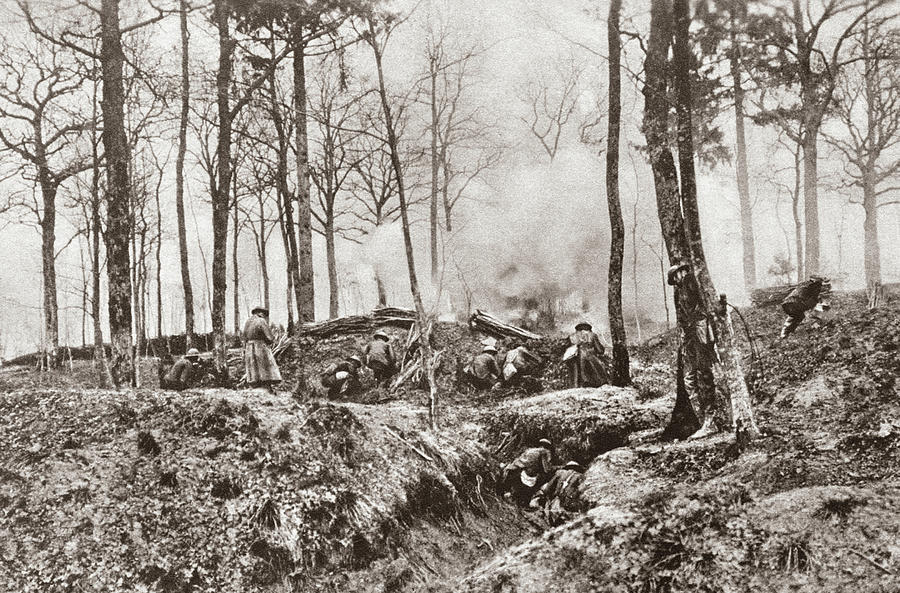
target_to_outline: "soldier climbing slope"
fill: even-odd
[[[361,391],[361,383],[358,375],[359,371],[362,366],[362,361],[360,357],[353,355],[341,362],[331,364],[322,374],[320,379],[322,384],[327,390],[328,396],[332,397],[340,395],[352,395]]]
[[[780,336],[782,340],[792,333],[804,319],[806,312],[814,309],[823,311],[831,308],[822,298],[823,289],[828,286],[829,280],[820,276],[811,276],[809,280],[802,282],[788,294],[781,304],[783,310],[788,316],[783,325]]]
[[[367,345],[364,351],[365,361],[366,365],[373,371],[375,380],[378,385],[382,387],[386,387],[392,377],[397,371],[396,358],[392,347],[390,343],[390,338],[383,330],[378,330],[373,335],[373,339]]]

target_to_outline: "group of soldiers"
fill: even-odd
[[[537,446],[528,448],[511,462],[503,467],[500,482],[500,489],[505,498],[521,507],[532,509],[542,509],[549,524],[553,526],[558,525],[568,520],[575,514],[582,511],[584,506],[581,490],[584,477],[584,469],[577,461],[571,460],[560,466],[553,465],[554,449],[552,442],[545,438],[538,440]]]

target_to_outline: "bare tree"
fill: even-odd
[[[884,187],[884,183],[895,181],[900,170],[900,160],[890,151],[900,143],[900,58],[897,33],[883,30],[871,29],[868,17],[863,23],[863,35],[857,47],[863,61],[846,69],[836,89],[835,114],[841,125],[838,133],[825,133],[824,137],[841,155],[845,163],[843,185],[860,188],[862,192],[861,201],[851,198],[851,202],[861,204],[865,212],[864,229],[864,261],[867,290],[870,306],[876,306],[881,292],[881,270],[878,219],[879,208],[890,203],[898,203],[898,199],[888,200],[883,198],[898,190],[896,186]]]
[[[622,271],[623,267],[625,231],[619,192],[619,165],[621,102],[621,80],[620,61],[621,57],[620,26],[621,0],[611,0],[609,10],[607,29],[609,56],[609,114],[606,161],[606,185],[608,209],[611,227],[611,241],[610,260],[608,270],[608,315],[612,339],[613,359],[611,378],[614,385],[622,386],[631,384],[625,328],[622,306]]]
[[[577,108],[578,86],[584,70],[576,62],[573,56],[567,59],[557,64],[553,76],[549,79],[542,74],[537,81],[531,83],[522,90],[523,97],[528,106],[530,113],[521,119],[528,127],[529,131],[538,141],[552,162],[557,153],[563,132]]]
[[[92,121],[73,106],[84,96],[83,88],[87,77],[86,68],[59,46],[30,40],[17,44],[3,38],[0,59],[0,117],[4,121],[0,133],[0,147],[20,162],[10,174],[19,174],[39,187],[39,199],[9,203],[30,210],[40,231],[43,291],[44,329],[52,364],[56,364],[59,345],[59,328],[55,261],[57,256],[56,243],[57,194],[62,183],[92,166],[90,151],[84,151],[80,141],[91,128]]]
[[[190,274],[190,265],[188,252],[184,202],[184,166],[187,149],[187,130],[189,125],[190,95],[189,46],[189,36],[187,23],[188,7],[188,0],[179,0],[180,33],[181,47],[181,93],[178,141],[178,150],[175,167],[176,185],[176,208],[179,255],[185,316],[185,331],[186,349],[192,348],[194,336],[194,314],[193,291]]]
[[[329,284],[329,318],[336,318],[339,312],[339,290],[335,248],[337,235],[352,239],[353,231],[351,226],[341,226],[340,219],[348,213],[351,202],[345,200],[345,206],[341,206],[340,198],[359,157],[353,149],[354,138],[358,133],[349,129],[358,112],[358,99],[341,92],[342,81],[340,73],[334,76],[332,64],[325,60],[316,77],[314,97],[309,101],[310,114],[317,126],[317,156],[310,164],[310,176],[316,188],[318,208],[312,209],[312,216],[319,226],[313,229],[324,237],[326,244],[326,256]]]
[[[862,58],[850,51],[850,40],[860,33],[860,24],[881,8],[889,5],[891,0],[821,0],[817,2],[804,2],[792,0],[790,7],[779,5],[775,8],[775,23],[766,28],[757,28],[764,33],[759,41],[774,49],[774,55],[767,56],[763,63],[782,83],[799,85],[799,104],[787,107],[779,106],[772,111],[789,113],[800,122],[801,144],[803,148],[805,245],[805,274],[817,274],[820,270],[820,233],[818,209],[818,138],[827,112],[830,107],[841,70]],[[832,29],[829,34],[822,33]]]
[[[420,291],[415,267],[413,246],[410,230],[410,222],[398,138],[395,131],[395,125],[384,77],[382,61],[383,52],[392,31],[399,22],[391,17],[380,19],[373,13],[364,16],[363,38],[373,51],[377,73],[378,93],[383,111],[387,143],[390,150],[392,168],[396,182],[410,287],[417,316],[418,345],[422,368],[427,378],[430,388],[429,420],[432,428],[437,428],[438,410],[438,390],[435,374],[436,370],[430,341],[432,325],[432,321],[426,313]]]

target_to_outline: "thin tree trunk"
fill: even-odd
[[[218,69],[216,78],[218,119],[217,159],[218,173],[217,187],[212,199],[213,260],[212,267],[212,327],[217,364],[221,370],[226,367],[226,339],[225,334],[226,316],[227,270],[227,236],[230,200],[232,120],[230,101],[230,93],[232,77],[233,55],[235,43],[230,34],[229,25],[229,9],[225,0],[217,0],[214,7],[214,18],[217,27],[219,47]]]
[[[288,270],[291,277],[290,283],[293,289],[298,309],[298,319],[303,320],[303,316],[300,312],[301,304],[304,294],[302,289],[303,283],[300,270],[298,241],[294,234],[294,220],[292,199],[288,184],[288,168],[287,164],[289,147],[277,94],[276,74],[274,68],[269,75],[270,103],[270,110],[273,123],[278,139],[278,144],[276,170],[276,187],[283,205],[283,221],[286,229]],[[272,59],[276,57],[274,34],[270,40],[270,51]]]
[[[278,196],[278,201],[277,199],[279,227],[281,231],[285,256],[286,266],[287,326],[288,330],[292,332],[294,325],[294,291],[292,271],[289,256],[289,235],[284,215],[284,207],[280,192],[276,192]]]
[[[792,194],[792,212],[794,224],[795,238],[795,245],[797,264],[797,282],[800,283],[805,279],[805,255],[803,239],[803,223],[800,216],[801,172],[801,152],[802,148],[799,143],[795,146],[794,159],[794,190]]]
[[[736,139],[736,174],[740,206],[741,231],[743,254],[742,260],[745,292],[749,295],[756,285],[755,243],[748,173],[746,139],[743,104],[744,98],[741,76],[741,50],[736,28],[739,20],[744,23],[744,19],[737,19],[732,8],[731,15],[731,37],[730,68],[733,84]],[[742,14],[746,12],[746,6],[736,3]]]
[[[335,236],[333,214],[329,214],[324,230],[326,245],[326,255],[329,285],[329,319],[337,318],[339,314],[339,290],[335,251]]]
[[[259,222],[258,220],[259,228],[258,253],[262,279],[263,283],[263,289],[264,307],[268,310],[270,307],[270,281],[267,263],[267,243],[265,223],[265,215],[264,204],[262,194],[259,194],[258,201],[260,207]]]
[[[619,150],[621,110],[620,99],[621,83],[620,62],[619,18],[621,7],[621,0],[611,0],[608,19],[609,79],[609,113],[606,160],[606,181],[607,199],[611,229],[611,247],[608,274],[608,315],[612,340],[613,357],[611,378],[613,385],[622,386],[630,384],[629,356],[626,344],[626,336],[622,305],[622,276],[624,253],[624,227],[619,192]]]
[[[130,223],[129,202],[129,171],[130,152],[124,123],[123,54],[119,24],[119,0],[101,0],[101,57],[103,84],[102,103],[104,151],[107,163],[107,216],[106,237],[109,290],[108,306],[112,348],[111,374],[116,387],[134,383],[136,378],[132,344],[129,239]]]
[[[378,43],[374,22],[370,19],[368,23],[369,31],[368,41],[373,50],[378,78],[380,99],[385,119],[388,144],[391,154],[391,161],[397,183],[397,191],[400,208],[408,275],[416,313],[419,336],[419,347],[423,370],[429,382],[430,392],[429,420],[432,429],[437,429],[438,413],[438,395],[432,351],[430,342],[431,326],[426,314],[418,285],[403,176],[398,144],[385,84],[382,63],[381,49]]]
[[[238,242],[239,237],[238,214],[237,187],[237,176],[233,174],[233,191],[234,195],[233,222],[232,266],[233,294],[233,322],[234,334],[239,334],[240,330],[240,314],[239,291]]]
[[[91,187],[91,261],[92,273],[91,311],[94,340],[94,359],[99,369],[99,383],[101,387],[115,384],[107,360],[103,339],[101,313],[101,276],[100,261],[101,225],[99,183],[101,173],[98,147],[100,140],[97,135],[97,124],[98,116],[97,103],[98,87],[96,79],[93,84],[92,107],[92,164]]]
[[[308,144],[307,105],[305,66],[305,42],[301,25],[296,24],[293,33],[293,93],[295,120],[298,232],[297,251],[297,261],[299,269],[299,285],[296,289],[299,318],[300,323],[315,321],[315,308],[312,245],[312,224],[310,204],[310,190]]]
[[[805,275],[817,275],[820,270],[819,222],[818,211],[817,181],[817,144],[818,130],[811,129],[804,134],[803,149],[803,159],[804,179],[803,184],[805,236]]]
[[[438,239],[438,198],[439,194],[438,179],[439,174],[438,145],[438,125],[437,84],[438,66],[436,56],[432,54],[429,64],[430,86],[430,99],[431,121],[430,127],[431,143],[431,186],[429,223],[431,276],[432,285],[436,288],[439,278]]]
[[[184,199],[184,165],[186,153],[189,110],[190,75],[189,70],[189,37],[187,25],[187,0],[179,0],[181,44],[181,107],[179,127],[178,150],[175,169],[176,193],[176,206],[181,276],[184,301],[186,349],[193,346],[194,338],[194,309],[192,285],[191,281],[185,218]]]

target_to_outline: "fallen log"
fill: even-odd
[[[374,331],[377,327],[388,326],[407,328],[411,327],[415,321],[415,311],[391,307],[386,307],[374,310],[371,314],[346,316],[316,323],[309,323],[300,325],[296,332],[298,336],[323,338],[339,334],[364,333]]]
[[[495,337],[517,338],[525,340],[535,340],[542,339],[543,336],[531,332],[503,322],[492,316],[477,309],[469,318],[469,326],[470,328]]]

